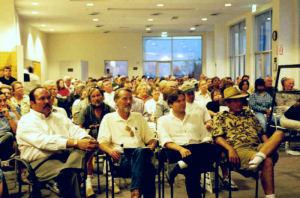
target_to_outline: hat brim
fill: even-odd
[[[197,90],[194,88],[189,89],[182,92],[186,93],[191,92]]]
[[[248,94],[237,94],[239,95],[232,96],[228,98],[224,98],[224,100],[235,99],[241,98],[245,98],[248,97]]]

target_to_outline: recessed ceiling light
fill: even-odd
[[[165,5],[161,3],[160,3],[155,5],[158,7],[163,7]]]
[[[162,32],[161,35],[161,37],[167,37],[168,36],[168,32]]]
[[[147,21],[151,22],[155,20],[153,18],[149,18],[148,17]]]
[[[48,25],[44,24],[39,25],[42,27],[46,27]]]
[[[50,28],[50,31],[54,31],[56,30],[52,28],[51,30]]]
[[[40,4],[37,2],[32,2],[32,5],[36,6]]]
[[[266,19],[269,21],[272,19],[269,17]]]
[[[205,18],[201,18],[202,21],[207,21],[209,19]]]
[[[36,11],[34,11],[33,10],[32,14],[36,15],[40,13]]]
[[[230,3],[225,3],[225,7],[231,7],[233,5]]]
[[[196,27],[191,27],[190,30],[192,31],[196,30]]]
[[[147,26],[146,31],[151,31],[151,29],[152,28],[148,27]]]
[[[97,18],[91,19],[95,22],[98,22],[100,20]]]
[[[252,6],[252,12],[256,12],[257,6],[258,5],[254,4]]]
[[[92,3],[87,3],[86,6],[91,7],[95,5]]]

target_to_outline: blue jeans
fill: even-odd
[[[134,149],[126,149],[124,150],[124,154],[122,156],[120,167],[118,167],[118,172],[120,176],[129,176],[131,173],[131,191],[136,190],[134,189],[139,189],[140,193],[144,195],[144,198],[151,198],[155,197],[155,170],[152,161],[153,152],[148,148],[138,148]]]
[[[266,132],[267,129],[268,119],[265,115],[265,114],[259,112],[255,112],[255,115],[261,125],[265,132]],[[272,118],[272,122],[275,122],[275,118],[278,126],[279,124],[280,126],[280,117],[276,117],[276,119],[273,115]]]

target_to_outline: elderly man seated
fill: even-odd
[[[135,112],[130,112],[133,99],[131,90],[124,88],[120,88],[115,92],[114,101],[118,111],[105,115],[100,125],[98,140],[100,144],[99,148],[110,155],[113,160],[117,161],[121,160],[119,168],[120,172],[126,175],[131,172],[131,197],[140,197],[142,193],[145,198],[151,198],[155,197],[155,174],[151,159],[156,143],[154,132],[150,130],[147,123],[142,114]],[[123,147],[125,151],[123,155],[121,155],[120,150]]]
[[[19,122],[17,133],[17,141],[20,152],[20,156],[31,164],[39,181],[48,181],[54,179],[57,183],[62,197],[81,197],[80,188],[80,178],[78,170],[83,168],[86,152],[84,151],[95,151],[98,147],[98,142],[87,134],[85,130],[74,124],[64,115],[56,111],[52,111],[51,93],[45,88],[41,87],[37,87],[29,93],[31,109],[29,113],[23,116]]]
[[[241,94],[239,90],[234,87],[224,89],[224,102],[229,108],[229,112],[220,112],[215,115],[213,119],[213,125],[212,134],[217,144],[223,146],[228,152],[230,162],[242,169],[248,169],[252,170],[261,169],[261,180],[266,197],[267,198],[275,198],[274,183],[274,167],[275,163],[278,158],[277,149],[284,137],[283,131],[275,131],[271,137],[267,137],[254,114],[249,110],[243,108],[243,99],[246,95]]]
[[[211,126],[207,122],[207,118],[204,116],[208,113],[206,109],[199,106],[195,105],[193,110],[186,111],[186,96],[182,90],[174,90],[168,94],[167,99],[168,104],[171,108],[171,110],[167,115],[163,116],[158,119],[158,125],[157,129],[160,142],[163,147],[167,148],[167,153],[169,162],[168,169],[168,181],[173,184],[175,176],[179,173],[184,173],[186,180],[186,188],[188,197],[192,198],[201,196],[200,177],[201,170],[204,170],[210,167],[214,161],[218,159],[218,153],[220,153],[217,146],[209,143],[213,140],[212,139],[206,128]]]

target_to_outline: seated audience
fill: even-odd
[[[62,114],[67,117],[68,117],[67,113],[65,109],[59,106],[56,106],[56,104],[60,105],[60,103],[61,99],[57,99],[57,89],[54,81],[50,80],[46,81],[43,85],[45,89],[46,88],[49,92],[51,96],[51,100],[52,110],[56,112],[58,112]]]
[[[206,80],[200,80],[199,85],[199,92],[198,90],[195,94],[195,101],[199,102],[203,105],[206,106],[208,102],[212,101],[211,100],[211,97],[209,92],[208,90],[208,86]]]
[[[64,80],[62,79],[60,79],[56,81],[57,89],[58,90],[57,93],[57,97],[61,98],[66,99],[70,93],[70,90],[69,89],[65,87]]]
[[[265,90],[273,99],[273,97],[275,93],[275,89],[272,85],[272,77],[268,76],[264,78],[265,84]]]
[[[18,119],[15,113],[14,113],[8,109],[7,104],[7,100],[5,94],[0,91],[0,161],[3,160],[7,160],[14,152],[13,145],[14,139],[14,135],[16,134]]]
[[[104,102],[110,106],[115,109],[116,108],[115,105],[113,97],[114,99],[114,93],[112,83],[109,79],[105,79],[107,80],[104,80],[102,84],[102,88],[104,91]]]
[[[163,95],[163,98],[162,98],[157,102],[156,107],[154,114],[154,118],[157,119],[162,116],[168,114],[170,110],[170,108],[166,100],[167,100],[167,96],[169,92],[170,92],[174,89],[177,89],[178,87],[178,83],[174,81],[167,81],[163,82],[162,80],[160,87],[161,85],[161,91]]]
[[[151,158],[156,145],[156,142],[154,132],[150,130],[146,121],[140,113],[131,112],[132,100],[132,91],[126,88],[122,88],[115,91],[114,100],[117,107],[117,111],[106,115],[101,122],[98,139],[99,143],[100,143],[99,148],[110,155],[114,161],[119,161],[121,158],[121,163],[119,167],[120,172],[124,174],[131,173],[131,198],[138,198],[143,194],[145,198],[150,197],[155,197],[155,173],[153,164],[151,162]],[[125,151],[122,156],[118,149],[123,146]]]
[[[160,91],[158,87],[154,87],[151,94],[152,95],[152,99],[148,100],[145,104],[145,110],[148,115],[149,121],[154,121],[154,117],[153,117],[157,102],[159,101]]]
[[[212,101],[207,103],[207,105],[206,106],[211,117],[213,117],[217,112],[224,111],[228,109],[226,106],[221,105],[222,101],[222,97],[223,98],[220,90],[218,89],[213,89],[211,93],[211,97]]]
[[[98,148],[98,142],[87,134],[84,130],[72,123],[70,119],[59,113],[52,111],[51,96],[47,88],[37,87],[30,92],[30,100],[31,108],[30,112],[22,117],[19,123],[16,136],[21,158],[29,162],[34,170],[39,181],[48,181],[55,178],[62,197],[81,197],[80,192],[80,175],[77,169],[82,169],[86,155],[86,151],[91,152]]]
[[[200,174],[201,170],[205,170],[212,165],[213,161],[218,160],[218,150],[216,146],[209,143],[212,139],[206,128],[207,117],[204,117],[205,113],[204,109],[198,108],[194,111],[186,111],[186,100],[185,95],[182,91],[174,90],[168,95],[167,100],[171,108],[169,114],[163,116],[158,119],[158,125],[157,130],[161,146],[167,148],[167,154],[169,162],[168,169],[168,179],[170,183],[173,183],[176,176],[180,172],[185,175],[187,193],[189,198],[196,197],[201,197]]]
[[[142,100],[144,103],[151,99],[152,97],[148,95],[148,88],[146,83],[141,83],[137,88],[137,93],[136,97]]]
[[[14,106],[18,106],[20,108],[22,116],[26,114],[30,111],[30,106],[29,99],[28,95],[25,95],[24,92],[23,86],[21,82],[17,81],[16,81],[12,83],[12,89],[13,95],[10,100]]]
[[[249,95],[248,96],[244,98],[243,103],[244,108],[248,108],[249,98],[250,95],[249,90],[249,82],[246,80],[242,80],[238,86],[240,91],[241,91],[242,95],[243,94]]]
[[[12,95],[12,87],[8,85],[7,85],[4,84],[0,86],[0,91],[5,94],[6,98],[6,100],[7,106],[10,111],[14,112],[18,119],[19,120],[21,116],[21,111],[19,107],[20,106],[17,106],[13,105],[10,99],[11,99]]]
[[[114,109],[104,103],[103,104],[104,96],[104,91],[100,90],[100,88],[96,87],[89,89],[88,98],[90,103],[86,108],[81,111],[78,117],[77,124],[81,127],[87,130],[89,130],[88,132],[93,138],[97,139],[99,127],[104,116],[109,113],[114,111]],[[87,163],[87,173],[86,188],[87,194],[86,192],[87,197],[94,195],[94,192],[92,188],[93,163],[92,159],[93,161],[94,154],[92,154],[89,159]]]
[[[278,93],[280,94],[276,94],[276,101],[277,105],[282,106],[286,106],[287,108],[293,105],[297,102],[298,99],[300,99],[300,95],[294,94]],[[291,91],[295,90],[294,87],[294,79],[292,78],[288,78],[284,80],[283,81],[283,91]]]
[[[11,85],[14,81],[18,81],[13,77],[12,78],[11,73],[12,71],[11,66],[5,66],[3,70],[3,77],[0,77],[0,81],[2,84]]]
[[[278,158],[277,149],[284,137],[283,131],[275,131],[272,136],[268,138],[257,119],[251,111],[243,108],[243,103],[241,99],[247,95],[241,93],[236,87],[226,88],[224,92],[224,103],[230,108],[229,112],[225,111],[216,114],[213,119],[213,125],[212,134],[215,140],[215,142],[225,148],[228,152],[229,161],[238,168],[250,170],[261,170],[261,183],[262,183],[266,198],[275,198],[274,185],[274,167],[275,163]]]
[[[256,117],[260,123],[266,133],[267,127],[267,118],[270,116],[272,103],[272,98],[265,90],[265,84],[264,80],[260,78],[255,81],[255,93],[251,94],[249,100],[249,106],[254,112]]]

